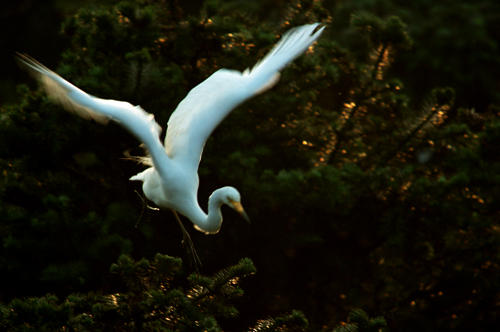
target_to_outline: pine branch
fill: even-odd
[[[294,310],[291,314],[286,315],[273,319],[271,318],[257,322],[257,325],[250,331],[255,332],[298,332],[305,331],[308,326],[308,322],[302,313]]]
[[[204,277],[193,274],[189,277],[190,281],[196,285],[201,285],[201,289],[197,287],[192,290],[189,295],[193,296],[192,303],[198,303],[209,297],[218,293],[221,291],[227,295],[234,292],[238,279],[255,273],[256,269],[252,261],[248,258],[244,258],[236,265],[220,271],[212,278]]]
[[[147,289],[147,285],[146,278],[147,272],[150,266],[149,261],[143,258],[138,262],[136,262],[131,258],[123,253],[119,258],[117,263],[111,264],[110,272],[119,275],[125,283],[131,292],[137,296],[140,296],[141,292]]]
[[[374,64],[374,67],[372,71],[371,78],[374,82],[377,78],[379,73],[381,77],[381,72],[380,74],[379,69],[384,61],[385,54],[388,49],[388,47],[387,43],[384,43],[379,47],[380,51],[378,51],[378,56]]]
[[[356,115],[357,110],[363,105],[365,101],[369,100],[375,96],[391,90],[391,87],[384,86],[384,88],[379,90],[374,88],[372,88],[370,93],[365,96],[362,100],[357,102],[350,110],[347,116],[347,119],[341,129],[337,130],[335,134],[336,138],[335,140],[335,144],[326,162],[328,164],[332,164],[338,151],[340,150],[340,146],[344,141],[348,135],[349,130],[352,128],[354,119]],[[362,87],[362,89],[358,95],[363,95],[367,89],[366,87]],[[353,96],[353,100],[357,99]]]
[[[428,114],[421,121],[418,125],[411,130],[408,134],[400,143],[396,148],[389,153],[387,155],[385,158],[381,158],[379,165],[389,162],[393,158],[419,133],[422,128],[430,123],[434,116],[441,112],[445,110],[443,109],[449,105],[441,105],[439,106],[434,106]]]
[[[355,309],[349,314],[348,323],[344,323],[340,326],[334,329],[333,332],[378,332],[382,331],[387,327],[387,323],[383,317],[370,318],[363,310],[359,309]]]

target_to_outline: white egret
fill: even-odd
[[[250,98],[270,89],[279,79],[281,70],[307,50],[312,43],[319,37],[324,28],[319,23],[293,28],[285,33],[272,50],[250,70],[246,69],[243,73],[234,70],[220,69],[188,93],[175,110],[168,121],[168,128],[164,144],[160,140],[161,127],[156,123],[153,115],[147,113],[139,106],[134,106],[127,102],[102,99],[89,95],[27,55],[18,54],[18,63],[41,82],[49,96],[61,103],[63,107],[70,111],[74,111],[84,118],[91,118],[102,123],[112,120],[120,124],[137,137],[151,156],[147,159],[151,167],[129,179],[144,182],[142,187],[146,198],[161,208],[172,210],[183,232],[183,244],[187,240],[192,255],[199,262],[188,234],[175,211],[185,215],[194,225],[196,229],[207,234],[218,233],[222,223],[221,204],[227,204],[248,220],[242,206],[239,192],[234,187],[225,187],[215,190],[208,200],[208,214],[203,211],[198,202],[197,195],[199,183],[198,168],[203,148],[207,139],[220,122],[237,106]]]

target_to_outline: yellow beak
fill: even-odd
[[[232,204],[233,208],[244,218],[245,222],[246,220],[249,224],[250,222],[250,220],[247,214],[244,210],[240,202],[232,202]]]

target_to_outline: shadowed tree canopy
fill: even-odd
[[[289,27],[320,21],[328,27],[317,44],[285,70],[279,83],[271,90],[237,108],[208,139],[200,169],[200,202],[204,202],[213,189],[228,185],[238,188],[253,224],[244,224],[233,211],[226,210],[222,229],[215,237],[190,232],[204,266],[203,275],[191,275],[175,256],[184,258],[181,234],[171,214],[152,212],[151,219],[135,228],[142,206],[134,191],[140,187],[126,180],[144,168],[124,159],[123,151],[139,156],[142,152],[136,140],[117,125],[102,126],[67,113],[48,99],[43,91],[19,85],[20,102],[0,108],[0,240],[0,279],[3,283],[1,325],[20,330],[22,326],[50,330],[95,326],[105,331],[107,322],[119,322],[121,330],[146,329],[183,330],[193,326],[209,330],[244,330],[253,325],[255,331],[298,330],[372,331],[387,327],[394,331],[489,331],[500,324],[497,305],[500,294],[500,227],[498,198],[500,193],[500,124],[496,80],[486,72],[495,73],[498,56],[493,50],[498,39],[491,16],[499,10],[493,2],[462,1],[459,6],[445,6],[447,1],[403,5],[398,1],[327,2],[307,0],[268,4],[206,0],[198,13],[187,14],[171,1],[134,1],[84,7],[66,18],[61,30],[69,44],[55,69],[61,76],[95,96],[140,104],[165,128],[170,115],[189,90],[221,68],[243,70],[263,57]],[[446,40],[465,55],[448,54]],[[204,308],[189,297],[204,294]],[[478,27],[466,35],[461,27],[467,23]],[[49,311],[55,326],[40,317]],[[466,95],[464,86],[478,81]],[[461,42],[476,39],[476,48]],[[435,78],[439,68],[448,73]]]

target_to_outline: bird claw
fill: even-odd
[[[202,264],[200,259],[197,253],[193,243],[189,234],[183,225],[176,211],[172,210],[177,221],[181,229],[183,236],[183,238],[181,242],[187,253],[190,261],[190,265],[192,269],[196,272],[198,272],[202,268]]]
[[[189,235],[186,233],[187,237],[186,235],[181,242],[186,251],[187,251],[190,262],[190,264],[191,268],[195,270],[195,272],[199,272],[199,267],[200,269],[202,268],[202,264],[200,259],[194,247],[194,245]]]
[[[140,194],[136,189],[135,192],[139,197],[143,203],[143,205],[140,217],[135,226],[137,228],[140,222],[143,220],[144,216],[146,216],[147,220],[147,222],[150,222],[151,217],[149,211],[150,210],[159,210],[159,208],[152,207],[147,204],[147,199]]]

